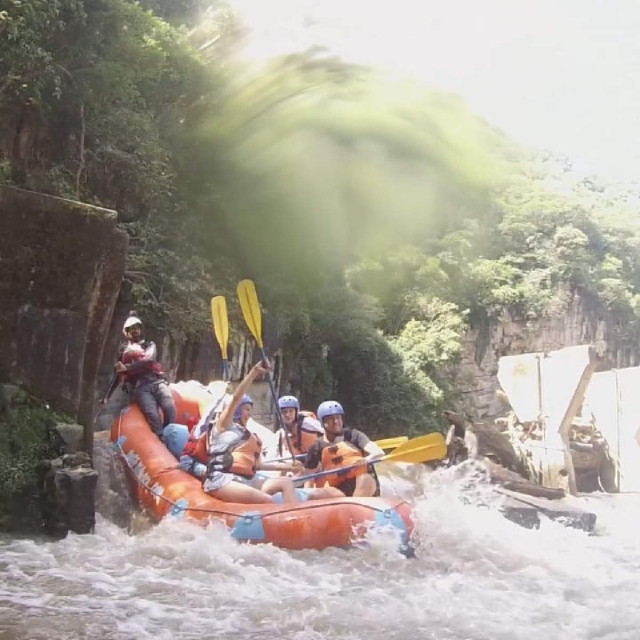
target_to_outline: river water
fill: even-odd
[[[526,530],[499,515],[500,499],[472,465],[465,473],[448,471],[429,475],[412,484],[418,533],[416,559],[405,559],[396,552],[396,541],[387,534],[372,534],[365,549],[291,553],[269,546],[254,546],[233,542],[221,527],[205,529],[183,522],[164,522],[156,526],[136,526],[133,534],[100,516],[94,536],[70,536],[59,542],[29,539],[0,539],[0,640],[75,639],[280,639],[402,640],[409,638],[507,640],[530,639],[640,639],[640,544],[636,530],[640,514],[640,500],[635,496],[605,496],[575,499],[599,514],[598,532],[594,537],[546,520],[538,531]]]

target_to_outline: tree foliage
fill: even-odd
[[[267,319],[278,318],[285,335],[284,391],[291,389],[312,407],[331,395],[346,404],[349,419],[376,434],[436,428],[442,408],[456,399],[456,372],[466,328],[498,321],[506,308],[527,319],[563,313],[572,295],[590,296],[617,317],[633,340],[640,311],[640,199],[635,192],[576,174],[567,160],[522,149],[468,111],[460,100],[312,51],[251,67],[231,55],[243,31],[228,5],[191,0],[3,0],[0,7],[0,180],[115,208],[132,244],[123,294],[157,328],[191,342],[209,331],[208,299],[217,292],[232,295],[240,276],[256,280]]]
[[[23,519],[30,517],[38,520],[37,470],[43,459],[48,459],[56,457],[54,425],[61,422],[69,422],[68,418],[51,410],[48,406],[20,390],[9,407],[0,412],[0,515],[14,514]],[[3,518],[0,522],[0,528],[6,524]]]

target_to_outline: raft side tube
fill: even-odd
[[[138,407],[132,404],[113,422],[110,437],[127,462],[139,501],[159,519],[169,516],[204,522],[213,519],[224,520],[234,538],[254,542],[269,542],[286,549],[322,549],[330,546],[347,547],[363,537],[370,526],[392,526],[400,531],[404,546],[410,538],[412,526],[409,504],[402,499],[364,498],[343,498],[287,504],[270,503],[257,505],[226,503],[203,492],[200,480],[178,468],[178,462],[149,427]],[[178,423],[185,412],[193,415],[194,402],[202,396],[202,387],[198,384],[191,399],[186,392],[187,383],[181,383],[181,395],[174,393],[178,410]]]

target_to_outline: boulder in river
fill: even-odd
[[[43,461],[40,466],[40,486],[42,510],[46,532],[57,537],[65,537],[69,531],[80,534],[91,533],[95,526],[95,496],[98,474],[92,467],[89,455],[83,452],[67,453],[59,458]]]

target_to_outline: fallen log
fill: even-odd
[[[449,464],[456,464],[470,457],[483,462],[490,473],[492,483],[501,485],[506,489],[527,495],[557,500],[566,496],[563,489],[545,487],[523,477],[523,466],[520,462],[518,455],[508,437],[494,425],[483,423],[465,424],[464,416],[450,411],[445,411],[444,416],[452,427],[447,437]]]
[[[485,458],[483,462],[489,471],[492,483],[499,484],[505,489],[532,496],[546,498],[552,500],[556,500],[564,498],[566,494],[563,489],[545,487],[532,482],[525,479],[516,473],[508,470],[490,460]]]

